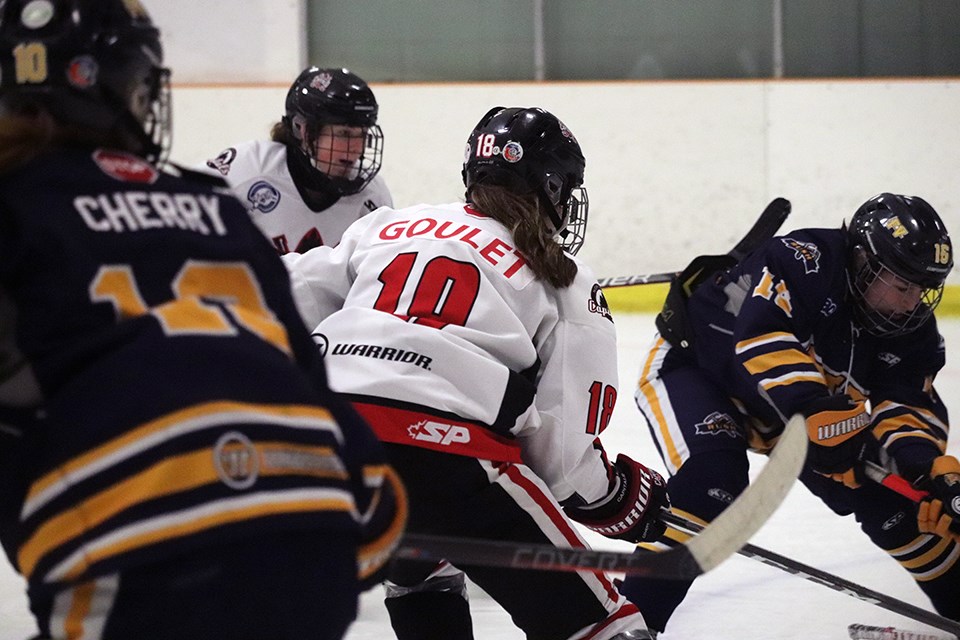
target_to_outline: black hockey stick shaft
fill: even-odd
[[[750,229],[728,254],[738,260],[756,248],[764,241],[774,236],[789,215],[792,206],[789,200],[778,196],[770,202]],[[624,276],[601,278],[598,281],[601,287],[608,288],[670,282],[679,272],[665,272],[653,274]]]
[[[747,543],[737,553],[742,556],[757,560],[762,563],[824,586],[914,620],[960,636],[960,622],[954,621],[922,608],[870,589],[845,579],[757,546]],[[695,534],[704,529],[703,526],[666,510],[662,515],[662,520],[678,529]]]
[[[586,548],[561,548],[547,544],[461,538],[408,533],[394,556],[399,559],[430,562],[447,560],[457,564],[560,571],[604,571],[649,576],[664,579],[692,579],[716,567],[739,549],[766,521],[778,507],[797,478],[806,456],[808,439],[803,418],[798,415],[789,421],[766,465],[760,474],[740,496],[698,536],[693,537],[685,544],[660,553],[640,553],[605,551]]]

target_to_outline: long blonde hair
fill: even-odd
[[[557,288],[564,288],[572,283],[577,273],[577,265],[553,239],[553,235],[544,222],[540,201],[535,194],[518,194],[504,187],[487,184],[475,184],[469,189],[468,198],[471,205],[482,213],[504,224],[510,231],[517,248],[538,279],[545,281]]]

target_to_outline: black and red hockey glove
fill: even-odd
[[[609,538],[620,539],[635,543],[655,541],[664,533],[666,526],[659,518],[660,510],[670,505],[666,490],[666,482],[660,474],[620,453],[612,467],[613,474],[608,495],[596,502],[576,507],[566,507],[566,511],[570,517],[588,528]]]

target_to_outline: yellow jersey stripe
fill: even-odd
[[[21,514],[24,519],[70,487],[130,457],[173,438],[212,427],[238,423],[264,423],[293,428],[320,429],[333,433],[342,443],[342,434],[329,411],[319,407],[295,405],[257,405],[234,402],[213,402],[195,406],[169,414],[149,422],[71,460],[43,476],[32,485]]]
[[[42,579],[47,583],[74,579],[91,565],[109,558],[168,540],[185,537],[207,530],[235,523],[278,515],[316,511],[340,511],[350,513],[356,511],[353,496],[347,491],[329,488],[312,488],[261,492],[206,503],[197,507],[169,513],[115,530],[77,550],[46,573]]]
[[[743,366],[752,375],[760,374],[780,366],[805,365],[816,368],[815,364],[811,358],[805,354],[795,349],[785,349],[756,356],[744,362]]]
[[[757,347],[776,342],[781,342],[800,343],[793,333],[780,331],[764,334],[738,342],[735,346],[735,353],[738,355]]]

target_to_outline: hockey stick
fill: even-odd
[[[875,591],[840,577],[804,564],[771,551],[746,543],[737,553],[742,556],[757,560],[764,564],[779,569],[861,600],[915,620],[960,636],[960,623],[954,621],[922,608]],[[708,528],[670,512],[664,512],[661,519],[680,530],[695,534]]]
[[[912,619],[951,633],[960,637],[960,623],[954,621],[922,608],[869,589],[840,577],[804,564],[754,545],[746,544],[736,553],[787,572]],[[876,482],[916,502],[927,496],[926,492],[916,490],[903,478],[888,471],[880,466],[867,461],[865,465],[867,476]],[[701,525],[666,510],[661,517],[665,522],[689,533],[697,533],[705,528]]]
[[[738,261],[764,241],[774,236],[788,216],[792,206],[789,200],[778,196],[768,204],[752,227],[727,255]],[[598,282],[602,288],[609,288],[669,282],[681,272],[664,272],[653,274],[600,278]]]
[[[459,538],[420,534],[406,534],[395,557],[408,560],[437,561],[445,559],[455,563],[557,571],[608,571],[670,579],[691,579],[714,568],[738,550],[767,520],[779,506],[798,476],[806,456],[808,438],[803,418],[796,415],[787,425],[767,463],[759,475],[735,501],[699,535],[691,538],[686,544],[660,553],[632,553],[595,550],[586,548],[559,548],[551,545]]]
[[[850,624],[848,627],[848,634],[852,640],[954,640],[953,636],[949,639],[943,636],[914,632],[893,627],[883,627],[860,624]]]

